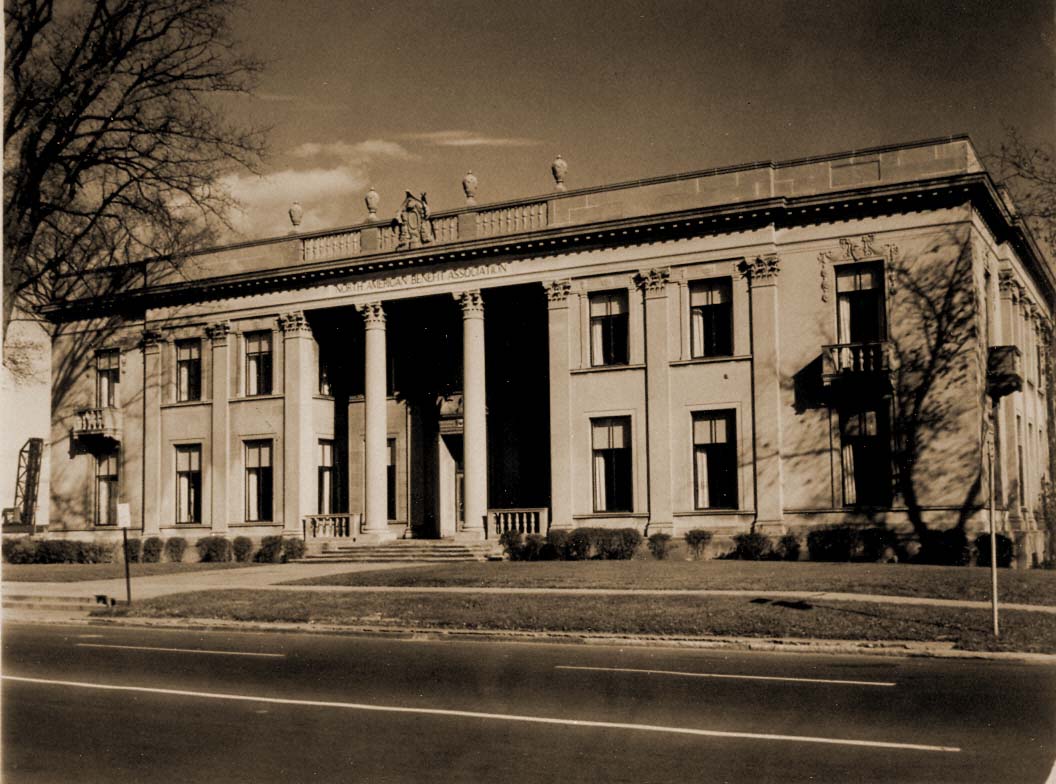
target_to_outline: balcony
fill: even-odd
[[[71,435],[74,442],[82,447],[89,448],[99,445],[109,445],[121,443],[122,415],[121,410],[110,407],[102,408],[84,408],[76,411],[76,419]]]
[[[887,381],[890,368],[890,344],[886,341],[874,341],[870,342],[834,344],[823,346],[823,385],[827,388],[844,381],[873,383],[877,380]]]

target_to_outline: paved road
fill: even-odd
[[[7,624],[3,636],[3,773],[5,782],[412,782],[929,782],[1045,782],[1053,768],[1056,745],[1056,669],[1044,666],[962,661],[467,642],[403,641],[305,634],[237,633]]]

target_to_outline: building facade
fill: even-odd
[[[364,543],[399,537],[484,539],[510,528],[531,531],[592,525],[678,533],[701,527],[726,536],[752,529],[774,534],[842,521],[887,524],[910,535],[916,527],[985,529],[991,485],[999,511],[998,527],[1016,539],[1025,562],[1045,557],[1044,489],[1054,474],[1053,352],[1054,271],[983,169],[968,138],[951,138],[792,162],[754,164],[579,190],[564,190],[564,161],[555,162],[556,191],[535,200],[476,206],[468,176],[466,207],[435,214],[409,191],[392,221],[377,219],[377,193],[368,194],[368,221],[329,232],[297,233],[300,206],[291,209],[291,235],[203,251],[183,260],[177,271],[153,260],[118,297],[68,302],[48,315],[61,326],[53,345],[53,367],[75,368],[52,415],[50,536],[110,535],[121,503],[145,536],[286,535]],[[986,392],[988,348],[1017,345],[1023,384],[991,411]]]

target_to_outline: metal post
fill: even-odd
[[[991,410],[991,419],[990,436],[988,445],[989,469],[989,526],[992,614],[993,632],[995,639],[999,638],[998,589],[996,548],[995,499],[995,442],[996,430],[993,425],[996,414],[996,404]]]
[[[131,595],[130,570],[129,563],[129,557],[127,543],[127,528],[122,527],[123,548],[124,558],[126,589],[127,604],[131,605],[132,600]]]

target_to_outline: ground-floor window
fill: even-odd
[[[96,460],[96,484],[94,518],[96,525],[105,526],[117,525],[118,480],[118,453],[98,456]]]
[[[632,455],[630,433],[630,417],[610,417],[591,420],[592,430],[594,503],[594,512],[632,512]]]
[[[247,522],[271,521],[273,503],[272,440],[245,441],[245,518]]]
[[[319,442],[318,485],[318,514],[332,514],[335,508],[334,461],[334,441],[322,439]]]
[[[397,515],[396,494],[396,444],[397,442],[395,438],[387,438],[387,465],[386,469],[387,485],[387,516],[389,520],[395,520]]]
[[[176,523],[201,523],[201,445],[177,445],[176,450]]]
[[[737,478],[736,420],[734,410],[699,412],[693,415],[694,483],[695,491],[695,509],[736,509],[738,505]]]
[[[841,456],[844,506],[891,506],[891,442],[889,416],[886,407],[880,406],[873,409],[840,412]]]

